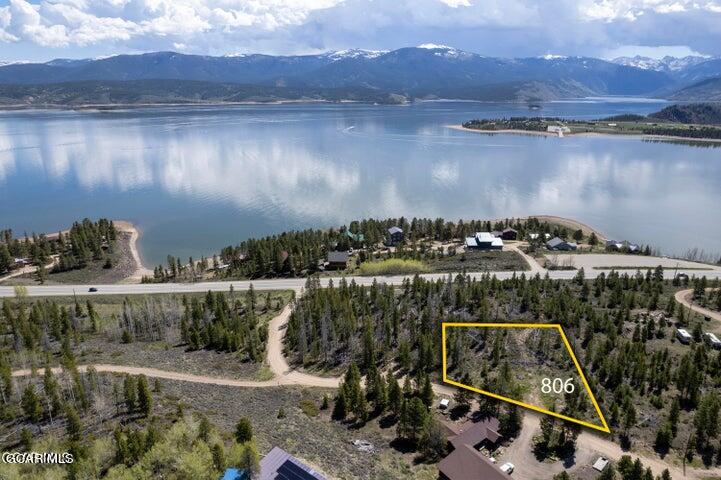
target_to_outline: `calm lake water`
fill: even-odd
[[[564,139],[515,135],[484,135],[453,130],[446,126],[481,117],[536,115],[596,118],[625,112],[648,113],[663,107],[660,102],[596,100],[547,104],[537,113],[522,105],[437,102],[404,107],[347,105],[289,105],[201,108],[157,108],[109,112],[29,111],[0,113],[0,228],[11,228],[17,233],[55,231],[84,216],[129,219],[143,230],[141,249],[147,264],[158,264],[169,254],[199,257],[246,238],[295,228],[333,226],[366,217],[396,217],[495,218],[541,214],[568,216],[594,225],[610,237],[655,245],[667,253],[684,253],[690,246],[721,253],[721,149],[606,137]]]

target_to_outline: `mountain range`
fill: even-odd
[[[524,58],[506,58],[488,57],[444,46],[431,44],[389,51],[347,50],[314,55],[278,56],[255,54],[216,57],[163,52],[80,60],[58,59],[43,63],[17,63],[0,65],[0,103],[21,105],[54,103],[56,96],[58,104],[101,103],[112,102],[114,93],[124,92],[118,103],[149,101],[224,101],[263,101],[284,99],[347,100],[397,103],[402,100],[439,98],[496,101],[537,101],[605,95],[648,96],[669,96],[696,83],[721,76],[721,58],[688,57],[680,59],[668,57],[661,60],[623,57],[612,61],[586,57],[547,56]],[[158,80],[175,82],[172,99],[158,90]],[[145,95],[143,89],[151,89],[152,95]],[[85,91],[75,91],[82,84]],[[708,93],[708,88],[699,91]]]

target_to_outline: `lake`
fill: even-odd
[[[539,214],[568,216],[597,227],[608,236],[654,246],[669,254],[681,254],[693,247],[721,254],[721,149],[614,137],[553,138],[519,135],[487,135],[446,128],[473,118],[534,115],[595,118],[622,113],[648,113],[663,108],[664,103],[648,100],[592,99],[544,104],[541,110],[531,111],[524,105],[459,102],[430,102],[404,106],[340,105],[309,104],[218,107],[148,108],[106,112],[45,111],[8,111],[0,113],[0,228],[12,228],[16,234],[56,231],[83,217],[129,219],[143,230],[140,245],[143,257],[150,266],[163,262],[167,254],[198,257],[247,238],[298,228],[335,226],[366,217],[501,218]]]

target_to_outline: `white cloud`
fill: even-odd
[[[227,33],[242,27],[252,27],[268,31],[302,23],[311,12],[337,5],[342,0],[269,0],[257,1],[235,0],[102,0],[96,1],[74,0],[45,0],[33,3],[26,0],[10,0],[10,6],[0,9],[0,41],[24,40],[44,46],[88,45],[108,41],[125,41],[138,37],[185,37],[214,31]]]
[[[503,56],[536,56],[551,52],[568,55],[593,55],[626,45],[688,45],[692,50],[721,55],[721,0],[555,0],[550,8],[547,1],[502,0],[215,0],[9,0],[9,5],[0,9],[0,60],[26,59],[30,50],[36,57],[89,56],[171,49],[181,44],[183,52],[216,55],[235,53],[297,54],[357,48],[392,49],[431,41],[485,54]],[[13,52],[2,52],[2,42],[14,42]]]
[[[676,0],[672,1],[664,0],[584,0],[577,3],[580,15],[587,20],[596,20],[609,21],[623,20],[634,21],[643,15],[650,13],[663,14],[680,13],[693,10],[717,12],[715,2],[699,2],[695,0]]]

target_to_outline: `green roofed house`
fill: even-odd
[[[357,243],[361,243],[365,241],[364,235],[360,233],[356,234],[353,233],[349,231],[345,231],[348,238],[352,241]]]

